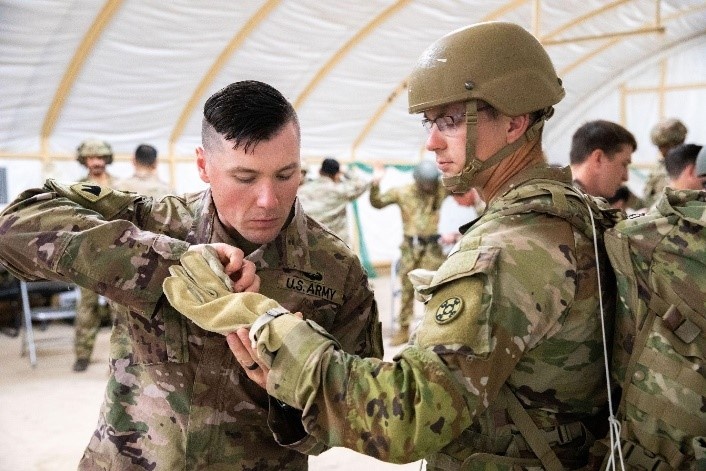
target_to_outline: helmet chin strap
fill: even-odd
[[[498,164],[506,157],[517,150],[525,143],[537,137],[544,125],[544,120],[551,116],[551,110],[526,130],[522,136],[512,143],[508,144],[484,161],[480,160],[476,157],[477,131],[477,109],[476,100],[469,100],[466,106],[466,150],[465,167],[460,173],[449,177],[442,177],[442,185],[453,193],[465,193],[473,187],[482,186],[484,182],[474,181],[478,174]]]

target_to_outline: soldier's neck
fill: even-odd
[[[248,255],[261,246],[261,244],[251,242],[246,239],[235,230],[227,231],[219,219],[215,218],[213,233],[212,242],[221,242],[240,248],[246,256]]]

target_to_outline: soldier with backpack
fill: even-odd
[[[409,79],[409,112],[423,114],[422,122],[428,133],[426,148],[434,153],[446,187],[458,193],[475,186],[488,206],[482,216],[464,229],[464,236],[426,286],[416,287],[425,300],[424,318],[408,346],[390,363],[346,354],[321,327],[300,319],[257,293],[229,294],[203,255],[190,255],[163,285],[171,304],[205,328],[226,334],[241,325],[252,325],[227,337],[238,362],[256,361],[260,368],[245,373],[279,400],[303,411],[301,436],[289,435],[288,445],[315,450],[313,443],[346,447],[395,464],[427,458],[427,470],[463,470],[580,469],[588,464],[588,451],[606,420],[601,413],[607,397],[599,287],[606,287],[605,320],[612,323],[610,269],[601,278],[597,265],[609,264],[602,248],[602,226],[613,222],[596,201],[573,188],[570,170],[550,167],[542,151],[542,128],[565,92],[547,53],[536,38],[515,23],[490,22],[459,29],[439,39],[422,54]]]

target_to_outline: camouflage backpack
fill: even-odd
[[[666,188],[655,207],[643,216],[626,219],[605,233],[605,243],[617,280],[619,297],[614,330],[614,346],[611,374],[623,389],[617,416],[620,426],[620,448],[625,469],[654,470],[683,469],[706,469],[706,191],[677,191]],[[617,449],[613,457],[620,470],[620,454]]]

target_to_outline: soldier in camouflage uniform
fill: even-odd
[[[94,349],[96,338],[102,322],[109,320],[113,317],[109,303],[94,291],[83,287],[79,287],[80,296],[77,304],[76,317],[74,321],[75,331],[74,349],[76,359],[72,370],[76,372],[82,372],[87,369]],[[80,164],[85,166],[88,170],[87,176],[78,181],[97,185],[111,187],[116,181],[106,170],[106,166],[111,164],[113,160],[113,154],[111,146],[105,141],[94,139],[90,139],[81,143],[77,150],[77,159]]]
[[[382,342],[376,304],[361,262],[340,240],[304,213],[295,198],[300,176],[300,139],[298,119],[292,105],[275,89],[258,81],[232,83],[209,98],[204,106],[203,146],[196,149],[199,176],[210,188],[200,193],[156,199],[88,184],[65,185],[49,179],[43,188],[25,191],[0,217],[0,257],[12,272],[27,279],[46,277],[70,281],[96,291],[128,307],[118,313],[111,338],[110,375],[99,421],[79,466],[81,470],[306,470],[308,456],[279,446],[268,429],[268,418],[295,432],[300,426],[300,412],[281,406],[250,380],[233,357],[223,336],[206,332],[178,313],[163,297],[162,283],[181,255],[194,244],[217,243],[221,256],[235,257],[231,271],[238,269],[244,252],[248,256],[242,267],[257,266],[261,291],[293,311],[301,311],[331,332],[346,350],[357,355],[382,357]],[[240,273],[241,288],[257,284],[244,282]],[[233,245],[243,250],[224,250]]]
[[[669,180],[664,164],[664,158],[670,149],[684,142],[688,131],[685,125],[679,120],[675,118],[668,118],[657,123],[652,129],[650,133],[650,137],[653,144],[658,148],[660,155],[656,168],[651,171],[647,178],[643,191],[643,199],[646,207],[651,207],[667,185]]]
[[[157,173],[157,151],[152,145],[142,144],[136,148],[133,159],[134,173],[131,177],[116,182],[114,187],[122,191],[130,191],[155,198],[159,198],[174,191],[169,186],[169,185],[161,180]]]
[[[441,205],[448,193],[443,186],[439,184],[439,173],[434,163],[429,161],[423,161],[415,167],[413,172],[414,182],[408,185],[390,189],[384,193],[380,193],[380,180],[385,172],[376,171],[370,191],[370,202],[372,207],[379,209],[395,203],[400,208],[403,230],[403,238],[400,247],[400,263],[398,271],[401,287],[401,299],[399,312],[397,317],[399,329],[391,338],[390,345],[397,346],[409,342],[409,329],[414,313],[414,288],[408,276],[409,272],[414,269],[436,270],[444,260],[438,229]]]
[[[298,197],[306,213],[321,223],[342,239],[346,244],[350,245],[347,212],[347,205],[365,192],[370,186],[370,182],[352,173],[344,175],[340,170],[340,165],[338,161],[328,157],[322,163],[318,178],[306,181],[300,188],[298,192]]]
[[[632,155],[637,149],[637,142],[632,133],[622,126],[616,123],[604,120],[593,120],[585,123],[574,132],[570,152],[570,161],[574,185],[590,195],[605,198],[609,200],[615,196],[622,184],[628,180],[629,176],[628,168],[632,161]],[[627,207],[634,209],[643,209],[644,203],[627,189],[629,194],[625,202]]]
[[[277,398],[303,411],[303,426],[311,436],[332,446],[343,446],[389,462],[402,463],[428,458],[427,470],[462,470],[579,469],[587,464],[589,448],[605,423],[600,413],[607,397],[598,285],[600,276],[606,293],[614,291],[609,271],[598,271],[595,253],[607,267],[606,253],[601,249],[602,231],[594,231],[592,224],[610,226],[618,210],[599,211],[598,202],[574,189],[569,168],[557,169],[548,165],[542,151],[540,130],[565,92],[548,56],[535,37],[512,23],[490,22],[459,29],[439,39],[422,55],[409,80],[409,106],[412,113],[424,112],[428,149],[434,152],[446,186],[459,193],[474,185],[488,205],[482,217],[465,230],[464,236],[437,272],[416,290],[426,299],[424,318],[411,343],[390,362],[359,358],[344,352],[321,328],[274,307],[263,305],[212,313],[231,313],[233,326],[255,321],[249,330],[240,328],[226,337],[240,362],[255,357],[261,366],[252,377]],[[194,300],[174,304],[187,316],[194,315]],[[222,299],[246,302],[259,294],[229,294]],[[611,298],[604,297],[606,324],[612,323]],[[185,288],[177,291],[187,297],[189,280],[177,275],[166,280],[182,280]]]

